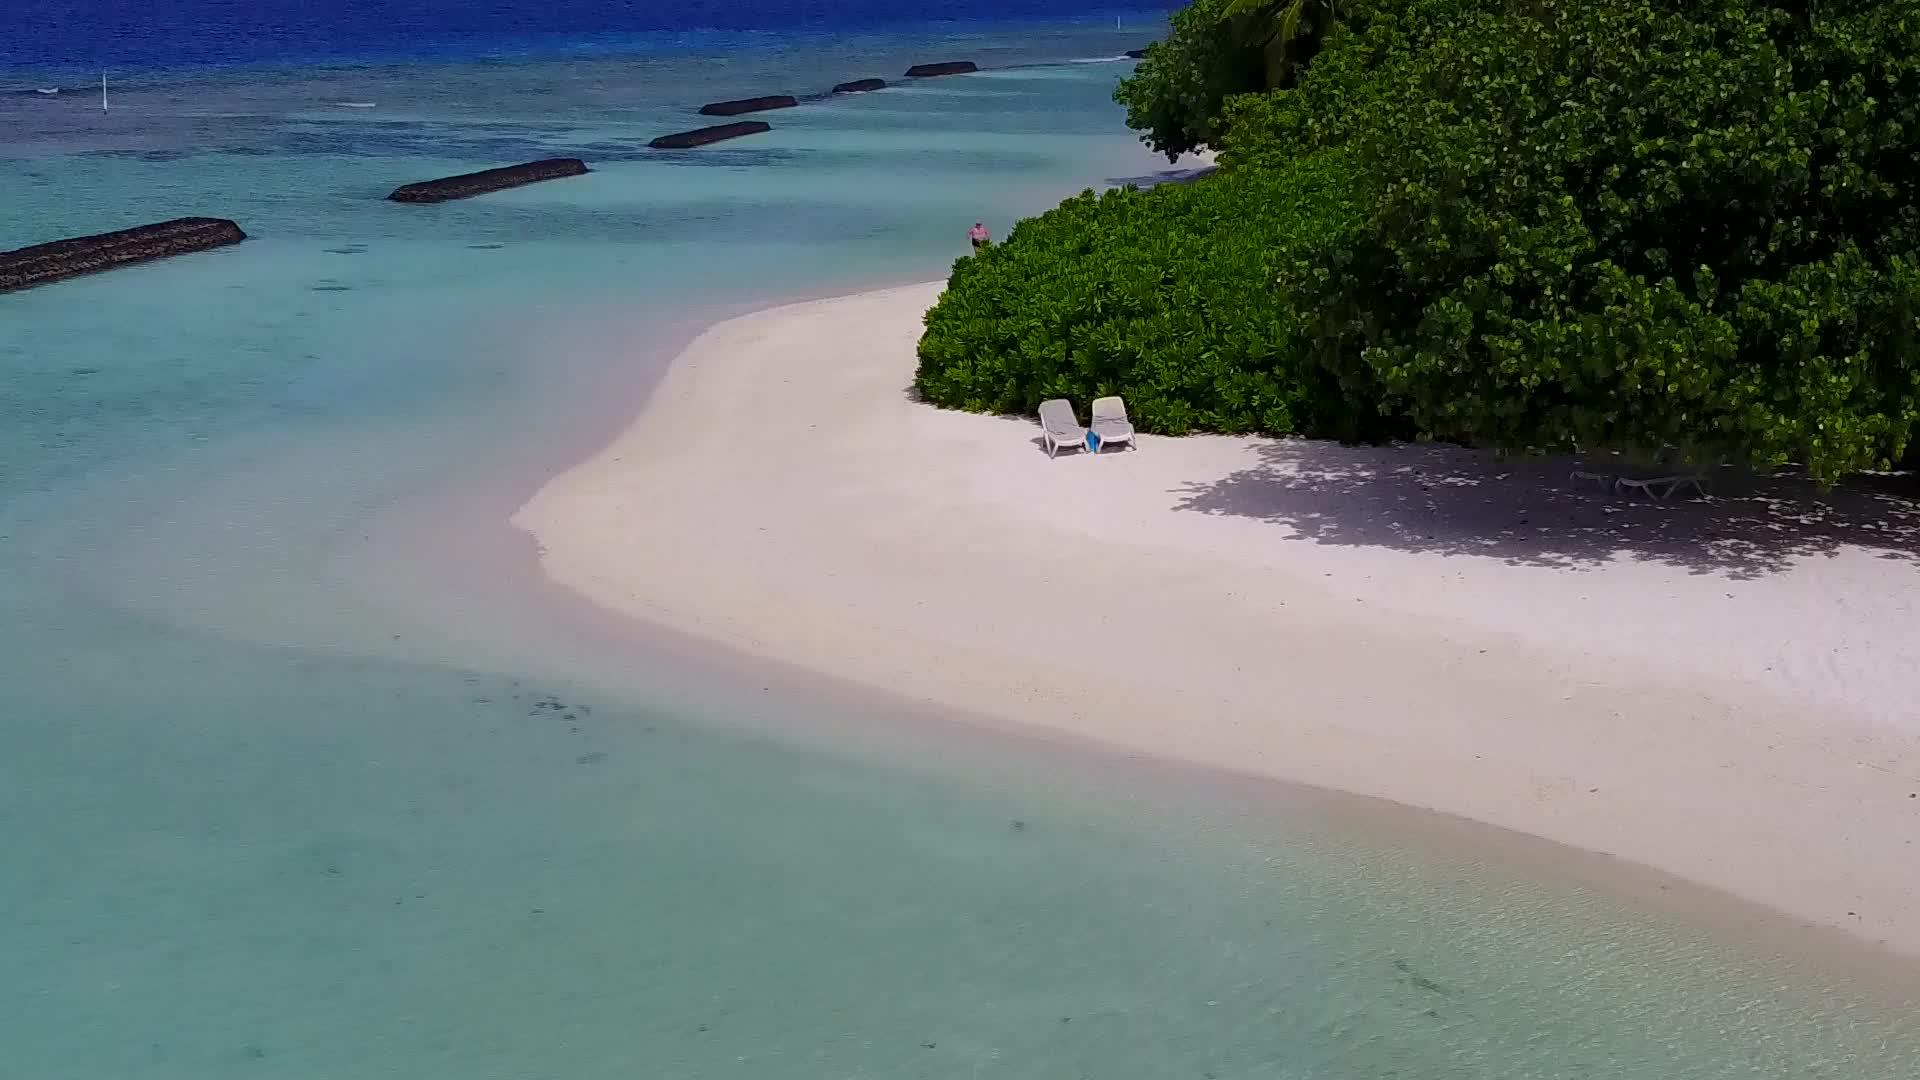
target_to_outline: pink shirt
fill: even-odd
[[[984,242],[988,240],[988,232],[984,226],[978,224],[969,229],[968,234],[970,240],[976,242]]]

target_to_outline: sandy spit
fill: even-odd
[[[597,456],[550,481],[513,519],[536,538],[547,574],[603,607],[731,647],[936,704],[1190,763],[1325,786],[1467,817],[1649,865],[1901,951],[1920,954],[1920,522],[1910,505],[1865,492],[1816,502],[1790,483],[1716,485],[1712,501],[1660,507],[1571,479],[1567,463],[1505,463],[1442,448],[1355,449],[1298,440],[1142,437],[1138,452],[1046,457],[1030,422],[935,411],[908,394],[922,314],[941,289],[933,283],[771,309],[714,326],[680,355],[633,424]]]

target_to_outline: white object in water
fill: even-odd
[[[346,108],[372,108],[376,107],[376,103],[372,102],[336,102],[335,106]]]
[[[108,112],[107,79],[107,75],[103,72],[101,80],[101,105],[103,113]]]
[[[60,92],[58,88],[38,88],[35,92],[44,95],[56,95]]]

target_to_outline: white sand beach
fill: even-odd
[[[735,648],[930,702],[1136,752],[1378,796],[1624,857],[1907,952],[1920,952],[1920,628],[1916,620],[1918,520],[1909,505],[1854,492],[1811,507],[1794,484],[1717,488],[1713,501],[1657,506],[1572,483],[1566,463],[1507,463],[1436,447],[1354,449],[1296,440],[1141,437],[1139,451],[1047,458],[1030,422],[935,411],[909,396],[922,314],[941,289],[933,283],[769,310],[715,326],[680,355],[631,427],[595,458],[554,479],[517,514],[554,579],[607,608]]]

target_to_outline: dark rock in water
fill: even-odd
[[[1450,991],[1440,984],[1419,974],[1408,962],[1402,959],[1394,959],[1392,963],[1396,970],[1406,977],[1406,982],[1417,988],[1450,997]]]
[[[434,203],[465,198],[551,179],[581,175],[589,171],[585,163],[579,158],[555,158],[404,185],[387,196],[392,201],[410,203]]]
[[[841,83],[834,86],[831,92],[835,94],[869,92],[884,89],[887,85],[885,80],[877,78],[866,78]]]
[[[649,146],[656,149],[684,149],[697,147],[724,140],[771,131],[771,125],[763,121],[741,121],[733,123],[702,128],[691,131],[662,136],[650,141]]]
[[[979,70],[973,61],[956,61],[914,65],[904,73],[909,77],[926,77],[970,73]]]
[[[1128,58],[1135,59],[1141,59],[1145,57],[1146,53],[1146,49],[1141,49],[1127,50],[1125,54]]]
[[[732,116],[767,110],[794,107],[799,103],[793,96],[775,95],[764,96],[711,103],[702,106],[699,111],[702,115],[717,116]]]
[[[0,253],[0,292],[20,289],[126,265],[239,243],[248,237],[232,220],[198,217],[190,217],[100,234],[52,242]]]

